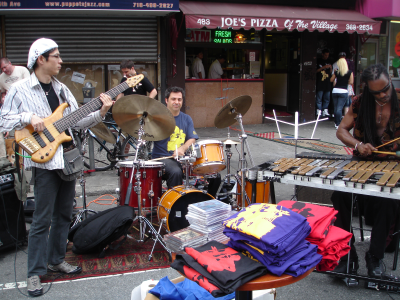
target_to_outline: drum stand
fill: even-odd
[[[145,145],[146,141],[141,139],[145,132],[143,128],[145,120],[146,115],[143,115],[139,123],[140,127],[138,134],[137,147],[134,160],[132,163],[132,171],[129,182],[124,205],[129,205],[129,200],[132,192],[132,188],[133,176],[135,172],[135,166],[136,168],[136,172],[135,177],[136,181],[134,189],[137,195],[138,203],[138,213],[137,218],[139,221],[139,242],[146,242],[150,238],[154,239],[154,244],[151,252],[148,259],[150,261],[152,258],[152,256],[156,243],[159,242],[163,248],[167,251],[169,255],[170,261],[172,260],[171,252],[166,246],[160,233],[162,225],[162,220],[160,223],[159,229],[158,231],[153,227],[151,222],[147,218],[142,215],[141,190],[141,184],[140,180],[141,176],[139,165],[140,165],[140,161],[136,160],[141,147]],[[148,228],[148,236],[145,240],[146,225]]]
[[[192,163],[196,161],[196,158],[189,156],[184,156],[186,157],[179,158],[180,162],[184,162],[185,172],[185,189],[189,189],[191,187],[190,184],[189,179],[189,175],[190,163]]]

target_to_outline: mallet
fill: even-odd
[[[383,144],[376,147],[377,149],[384,146],[392,143],[400,139],[400,137],[395,139],[394,139],[388,142]]]
[[[383,154],[389,155],[393,155],[399,157],[400,157],[400,151],[393,152],[377,151],[372,151],[372,153]]]

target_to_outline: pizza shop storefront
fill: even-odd
[[[325,47],[329,49],[332,60],[336,60],[339,52],[345,51],[353,56],[354,61],[357,61],[358,34],[379,34],[380,22],[371,19],[358,12],[349,10],[242,4],[232,4],[213,2],[181,1],[180,6],[183,16],[177,15],[177,24],[182,19],[182,28],[178,33],[177,52],[183,53],[184,59],[177,59],[175,83],[185,86],[187,94],[186,111],[193,119],[196,127],[213,126],[215,115],[223,104],[241,95],[250,95],[254,101],[243,119],[244,124],[258,124],[263,122],[264,108],[269,107],[276,108],[292,112],[299,111],[301,120],[313,120],[315,116],[315,75],[317,57]],[[203,51],[203,63],[207,77],[209,67],[219,54],[225,55],[227,59],[222,66],[224,71],[223,79],[193,79],[193,74],[184,71],[190,69],[190,65],[199,50]]]

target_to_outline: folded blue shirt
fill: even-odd
[[[250,205],[246,208],[223,221],[225,226],[224,233],[233,240],[249,241],[253,245],[262,250],[272,252],[281,256],[288,252],[308,236],[311,230],[306,218],[295,212],[285,207],[272,204],[256,203]]]
[[[231,240],[227,245],[256,259],[264,265],[265,265],[270,272],[280,277],[283,273],[291,275],[296,277],[302,274],[316,265],[323,257],[317,253],[318,247],[305,240],[281,260],[278,256],[274,256],[269,253],[251,246],[245,243]]]
[[[215,298],[207,291],[196,283],[192,281],[185,278],[184,280],[176,284],[172,283],[167,277],[163,277],[154,288],[148,292],[152,294],[157,297],[161,300],[217,300],[230,300],[235,298],[235,293],[230,294],[222,297]]]

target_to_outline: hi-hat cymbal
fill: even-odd
[[[226,145],[232,145],[241,144],[241,142],[237,140],[227,139],[223,141],[222,142]]]
[[[100,139],[102,139],[110,143],[115,144],[116,142],[116,138],[114,134],[110,131],[104,123],[101,122],[89,129]]]
[[[116,101],[113,107],[113,117],[118,126],[131,135],[138,138],[138,131],[140,127],[140,122],[143,118],[144,124],[143,128],[145,133],[141,138],[148,141],[158,141],[169,137],[173,132],[175,128],[175,120],[171,112],[167,108],[167,107],[160,102],[149,97],[140,95],[128,95],[130,96],[125,96]]]
[[[236,98],[232,100],[223,107],[217,114],[215,118],[214,123],[217,128],[225,128],[229,126],[234,124],[236,121],[235,117],[240,113],[243,117],[250,107],[252,103],[252,99],[249,95],[244,95]]]

